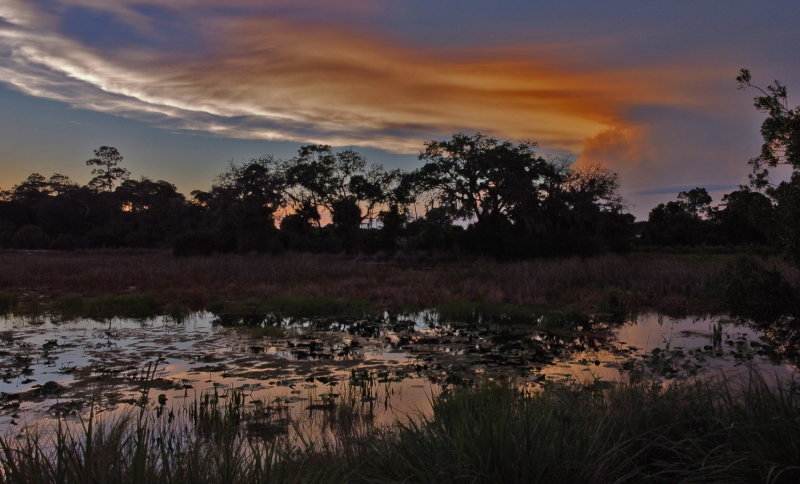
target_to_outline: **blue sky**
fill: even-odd
[[[317,0],[2,0],[0,12],[0,188],[9,188],[32,172],[62,172],[83,183],[90,177],[83,163],[100,144],[118,146],[133,174],[174,181],[183,192],[206,188],[228,162],[269,154],[288,158],[304,143],[325,143],[356,148],[388,167],[414,168],[423,143],[459,131],[480,131],[505,138],[538,141],[543,153],[607,165],[618,172],[633,213],[642,218],[656,203],[673,198],[672,190],[708,185],[717,199],[728,189],[746,181],[746,160],[758,152],[760,115],[752,108],[753,93],[738,91],[734,79],[740,67],[750,67],[758,84],[781,78],[789,87],[800,86],[800,72],[793,46],[800,45],[800,9],[789,1],[620,1],[524,2],[344,0],[336,3]]]

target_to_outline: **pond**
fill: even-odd
[[[243,398],[250,404],[268,410],[272,424],[285,433],[290,422],[308,421],[345,403],[375,424],[386,424],[430,412],[432,398],[446,388],[492,379],[512,378],[519,385],[533,389],[551,380],[570,379],[592,384],[627,379],[656,377],[664,381],[695,376],[741,376],[756,367],[762,374],[784,379],[793,377],[797,367],[782,360],[779,342],[752,327],[727,321],[722,317],[698,318],[672,318],[646,313],[617,324],[593,320],[556,324],[487,320],[447,321],[433,310],[364,319],[324,318],[286,318],[275,315],[222,317],[202,312],[178,321],[171,318],[90,320],[50,316],[28,317],[7,316],[0,319],[0,430],[9,432],[62,419],[79,422],[92,408],[95,415],[111,415],[140,408],[179,415],[198,401]]]

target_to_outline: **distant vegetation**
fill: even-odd
[[[188,199],[166,180],[131,179],[117,148],[100,146],[87,162],[94,178],[84,187],[57,173],[48,178],[36,173],[0,194],[0,247],[30,249],[119,248],[171,248],[179,256],[260,252],[393,253],[400,250],[431,253],[452,252],[516,258],[626,251],[639,246],[761,246],[784,250],[793,258],[799,258],[800,196],[800,127],[798,109],[787,108],[785,87],[777,83],[764,89],[750,84],[750,74],[744,69],[738,79],[742,87],[760,90],[754,105],[769,115],[762,128],[764,147],[760,155],[752,160],[751,184],[728,194],[716,206],[704,187],[678,193],[677,200],[653,207],[647,221],[635,223],[618,192],[618,175],[602,167],[548,160],[537,154],[533,143],[513,143],[478,134],[455,134],[449,140],[427,142],[419,156],[423,166],[413,171],[387,170],[351,150],[336,151],[325,145],[302,146],[295,158],[283,160],[268,156],[232,165],[217,177],[209,191],[193,191]],[[770,185],[767,168],[786,163],[796,169],[790,181]]]
[[[133,316],[151,313],[168,314],[205,309],[224,315],[262,315],[275,312],[297,316],[356,316],[437,308],[440,313],[466,319],[476,314],[488,317],[545,314],[572,309],[587,313],[606,313],[624,317],[635,311],[658,310],[672,315],[730,313],[753,319],[757,314],[798,313],[788,299],[784,308],[775,305],[778,295],[800,286],[800,270],[775,256],[740,266],[738,254],[680,254],[658,253],[608,254],[591,257],[556,257],[536,260],[504,261],[470,257],[448,260],[436,257],[398,255],[387,262],[375,257],[296,253],[251,255],[226,254],[209,257],[174,257],[165,252],[113,251],[98,250],[74,253],[23,254],[0,251],[0,313],[36,314],[45,311],[66,315]],[[765,307],[747,304],[755,299],[762,301]],[[731,281],[742,284],[728,286]]]
[[[123,158],[114,147],[100,147],[91,161],[93,180],[83,187],[56,173],[48,178],[36,173],[3,194],[0,203],[0,247],[35,249],[62,249],[108,247],[173,247],[176,255],[201,255],[217,252],[278,252],[284,250],[312,252],[393,252],[400,249],[432,251],[451,250],[508,257],[600,252],[627,249],[632,239],[633,217],[624,213],[615,174],[598,167],[580,168],[564,163],[548,161],[536,154],[531,143],[514,144],[482,135],[455,134],[450,140],[429,142],[420,156],[425,165],[415,171],[386,170],[381,165],[369,165],[363,156],[352,150],[335,151],[327,146],[303,146],[291,160],[281,160],[268,156],[230,167],[218,177],[209,191],[193,191],[189,200],[170,183],[143,178],[134,181],[119,165]]]

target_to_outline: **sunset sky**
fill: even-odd
[[[33,172],[66,174],[82,184],[90,177],[84,162],[98,145],[116,145],[133,175],[170,180],[183,192],[206,188],[230,160],[240,161],[268,153],[290,158],[301,144],[322,143],[356,148],[386,167],[415,169],[423,142],[460,131],[488,133],[502,138],[537,141],[543,154],[605,164],[618,172],[632,212],[642,219],[657,202],[673,199],[678,190],[706,185],[716,200],[747,179],[746,160],[758,152],[760,116],[752,106],[753,92],[738,91],[735,78],[740,67],[750,67],[756,83],[765,85],[777,78],[788,84],[792,104],[799,104],[800,82],[800,9],[794,1],[529,1],[231,0],[0,0],[0,188],[7,189]]]

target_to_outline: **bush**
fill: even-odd
[[[723,276],[723,297],[725,305],[732,315],[760,323],[769,323],[774,322],[787,315],[795,316],[800,315],[800,301],[792,287],[779,271],[766,267],[753,257],[745,256],[739,258],[729,265]]]
[[[17,304],[17,299],[13,294],[9,294],[0,292],[0,314],[6,314],[15,308]]]
[[[12,223],[4,220],[0,220],[0,248],[8,248],[12,247],[13,243],[13,237],[17,230],[16,226]]]
[[[191,256],[207,256],[212,254],[217,250],[217,245],[214,236],[208,233],[191,233],[177,237],[173,247],[173,255],[178,257]]]
[[[81,237],[77,235],[73,234],[61,234],[54,238],[50,245],[50,248],[56,250],[73,250],[82,247],[84,243]]]
[[[35,225],[25,225],[16,232],[13,237],[13,247],[21,249],[33,249],[40,250],[49,248],[50,242],[49,238],[45,232],[39,227]]]

